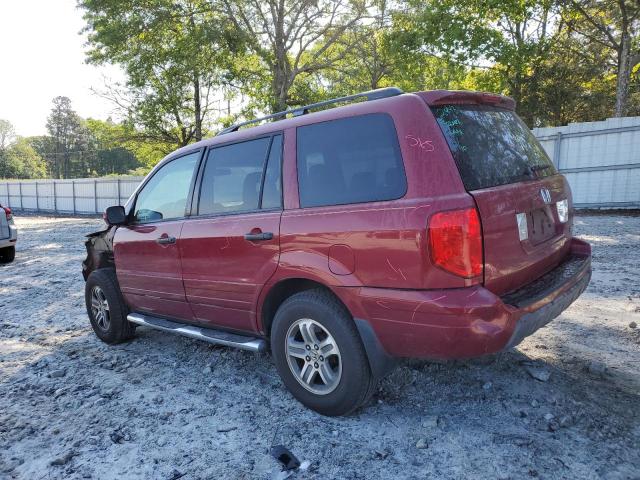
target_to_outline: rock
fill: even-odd
[[[438,416],[432,415],[424,418],[421,424],[423,428],[434,429],[432,428],[437,428],[438,424]]]
[[[424,438],[422,438],[417,441],[416,445],[415,445],[417,449],[424,449],[428,448],[428,443],[426,439]]]
[[[176,469],[174,469],[171,473],[168,478],[168,480],[177,480],[183,477],[185,474]]]
[[[537,408],[539,406],[539,402],[535,399],[533,399],[530,403],[532,407]]]
[[[554,414],[548,413],[544,415],[544,419],[548,421],[549,421],[555,418]]]
[[[116,431],[115,431],[110,434],[110,438],[113,443],[118,444],[122,443],[124,439],[124,437],[120,432]]]
[[[209,374],[213,371],[212,370],[210,366],[206,366],[203,370],[203,373],[205,374]]]
[[[482,388],[486,391],[490,390],[492,387],[492,382],[487,382],[483,384]]]
[[[52,371],[51,371],[49,375],[52,378],[61,378],[65,376],[66,375],[66,371],[63,369],[57,369]]]
[[[588,364],[587,369],[590,373],[603,377],[607,374],[607,366],[603,363],[595,361],[593,361]]]
[[[305,471],[309,469],[311,465],[311,462],[307,460],[303,461],[302,461],[299,468],[299,471]]]
[[[637,323],[635,321],[631,321],[633,322],[630,322],[628,326],[632,329],[636,329],[637,327]]]
[[[222,433],[224,433],[232,431],[237,429],[237,427],[235,426],[222,426],[217,428],[217,432]]]
[[[389,453],[386,449],[384,450],[374,450],[373,454],[373,458],[381,460],[383,460],[387,458],[389,454]],[[302,464],[301,467],[302,469]]]
[[[563,415],[559,418],[558,422],[560,427],[565,428],[571,425],[572,425],[573,421],[571,416],[567,415]]]
[[[550,379],[551,373],[548,369],[541,367],[527,365],[525,368],[531,377],[542,382],[546,382]]]
[[[56,458],[50,462],[50,465],[55,466],[61,466],[66,464],[77,454],[72,450],[70,450],[62,456]]]

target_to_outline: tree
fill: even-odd
[[[15,136],[15,130],[13,126],[10,122],[6,120],[0,119],[0,149],[3,149],[9,145]]]
[[[268,72],[269,86],[267,106],[274,112],[284,110],[290,105],[301,103],[300,99],[292,98],[290,92],[297,79],[328,69],[344,58],[350,48],[344,45],[340,48],[334,48],[347,38],[344,34],[357,25],[367,13],[367,6],[363,0],[222,0],[230,22],[244,34],[244,41],[257,58],[257,62],[247,62],[248,67],[253,70],[246,75],[259,79],[263,78],[264,71]]]
[[[143,163],[135,152],[140,150],[140,142],[135,141],[136,132],[129,126],[125,124],[117,124],[110,120],[105,121],[93,119],[87,119],[86,124],[91,136],[92,149],[94,153],[91,157],[91,163],[90,167],[93,174],[100,176],[104,175],[123,174],[143,167]],[[163,153],[154,155],[152,166],[168,151]]]
[[[124,68],[127,78],[125,85],[113,85],[104,95],[115,102],[131,122],[142,130],[146,140],[173,144],[178,147],[200,140],[209,127],[217,122],[216,106],[224,93],[225,75],[229,68],[231,52],[236,50],[236,38],[231,28],[208,0],[82,0],[79,5],[84,9],[90,48],[87,61],[96,64],[110,63],[120,65]]]
[[[557,15],[557,5],[551,0],[533,1],[509,0],[505,1],[485,0],[461,0],[427,1],[409,0],[410,9],[400,19],[405,44],[411,51],[428,53],[477,70],[483,66],[473,64],[477,62],[495,71],[502,80],[504,91],[515,99],[523,119],[532,127],[536,124],[536,110],[540,100],[540,67],[550,57],[552,49],[562,32],[563,26]]]
[[[46,167],[45,163],[30,144],[26,138],[18,137],[14,142],[0,149],[0,178],[44,178],[46,175]]]
[[[640,64],[640,1],[636,0],[569,0],[564,13],[564,17],[572,31],[581,36],[587,41],[599,44],[611,50],[615,57],[616,89],[615,116],[620,117],[627,113],[630,90],[631,74],[635,67]]]
[[[48,152],[47,156],[51,166],[50,171],[55,178],[71,178],[72,158],[76,159],[81,156],[87,150],[88,144],[88,137],[87,132],[82,123],[82,120],[71,107],[71,101],[68,97],[58,96],[53,99],[53,108],[47,120],[46,126],[50,136],[53,138],[53,143],[54,151]]]

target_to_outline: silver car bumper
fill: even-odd
[[[17,232],[18,234],[17,227],[13,224],[13,220],[11,222],[8,227],[9,227],[9,236],[8,238],[0,239],[0,248],[4,248],[6,247],[13,246],[16,244],[17,236]]]

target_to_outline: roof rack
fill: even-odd
[[[400,95],[404,93],[400,88],[394,87],[383,88],[360,93],[319,102],[308,105],[286,110],[252,120],[239,123],[226,128],[217,134],[218,136],[237,131],[242,127],[252,124],[268,120],[286,118],[287,115],[298,116],[306,114],[311,110],[337,103],[348,102],[361,98],[366,98],[367,101],[375,100]]]

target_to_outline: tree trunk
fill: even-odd
[[[194,103],[195,125],[195,129],[194,136],[196,142],[202,140],[202,114],[200,92],[200,83],[197,71],[194,75]]]
[[[615,117],[624,117],[626,112],[628,100],[631,69],[630,53],[631,43],[631,39],[628,32],[623,32],[618,53],[617,77],[616,88]]]

